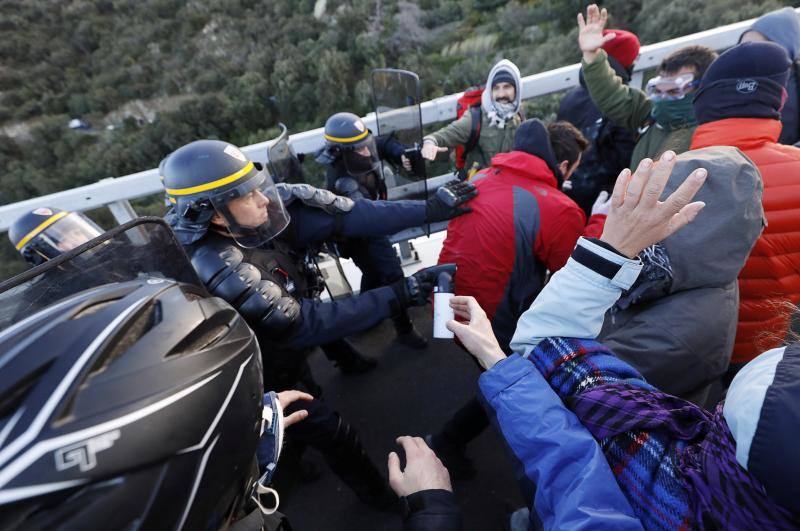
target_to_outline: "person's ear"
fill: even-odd
[[[218,225],[223,227],[227,227],[228,225],[227,220],[217,212],[215,212],[212,217],[210,221],[213,224]]]
[[[569,162],[567,160],[563,160],[558,164],[558,168],[563,176],[566,176],[570,168]]]

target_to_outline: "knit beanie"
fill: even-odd
[[[496,74],[492,80],[492,87],[502,82],[508,83],[512,85],[516,88],[516,80],[513,74],[506,70],[499,70]]]
[[[558,163],[550,142],[550,137],[544,124],[539,119],[528,119],[519,126],[516,132],[514,140],[514,151],[522,151],[544,160],[547,165],[555,175],[559,189],[563,181],[563,176],[558,167]]]
[[[623,67],[627,69],[631,67],[638,56],[640,48],[640,43],[636,35],[628,31],[616,29],[605,29],[602,34],[615,33],[615,38],[605,43],[602,47],[605,52],[610,56],[615,58]]]
[[[786,98],[785,86],[788,79],[791,63],[785,50],[779,45],[769,42],[748,42],[737,45],[720,55],[709,67],[694,98],[695,114],[700,124],[730,118],[745,118],[750,117],[780,119],[780,113]]]
[[[790,511],[800,512],[800,453],[797,449],[797,435],[800,430],[800,342],[765,352],[744,366],[732,381],[723,408],[723,415],[736,443],[736,461],[759,481],[771,498]]]

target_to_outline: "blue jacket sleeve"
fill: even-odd
[[[625,496],[619,488],[598,443],[550,387],[532,363],[513,354],[483,374],[479,379],[480,395],[491,421],[505,440],[523,484],[523,491],[529,493],[536,487],[532,505],[547,529],[568,529],[573,530],[596,529],[638,530],[643,529]]]
[[[377,136],[376,139],[376,145],[378,150],[378,154],[381,159],[388,160],[396,164],[400,164],[402,155],[403,155],[407,147],[396,139],[393,134]]]
[[[352,238],[391,235],[405,229],[425,225],[426,207],[424,201],[405,200],[401,201],[376,201],[361,199],[356,201],[352,211],[340,214],[330,214],[321,209],[310,207],[298,201],[289,205],[289,211],[292,221],[287,229],[295,243],[302,246],[331,240],[337,238]]]
[[[302,298],[300,311],[302,318],[285,344],[288,348],[299,349],[312,347],[367,330],[385,319],[394,316],[401,308],[394,292],[391,287],[382,287],[362,293],[357,296],[335,301],[325,302]]]

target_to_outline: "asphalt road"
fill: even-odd
[[[466,353],[449,340],[432,339],[426,351],[411,350],[393,343],[394,329],[389,321],[352,340],[365,354],[378,360],[378,367],[365,375],[344,376],[318,351],[312,355],[311,364],[315,377],[324,390],[324,399],[356,427],[366,450],[386,476],[386,455],[395,448],[395,438],[400,435],[423,435],[437,430],[477,389],[478,368]],[[360,503],[353,493],[327,468],[319,454],[309,449],[305,458],[321,468],[322,476],[313,482],[300,484],[289,494],[282,494],[281,511],[290,517],[293,527],[299,531],[347,531],[400,530],[402,525],[399,515],[380,513]],[[454,489],[464,514],[465,531],[484,531],[501,530],[508,512],[525,504],[513,476],[513,472],[501,440],[490,428],[468,447],[467,455],[474,460],[478,473],[474,479],[464,482],[454,481]],[[412,310],[412,315],[419,330],[428,337],[433,333],[429,306]]]

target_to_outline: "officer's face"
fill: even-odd
[[[500,82],[492,86],[492,97],[494,101],[505,103],[513,103],[516,98],[516,91],[513,84],[506,82]]]
[[[256,189],[246,195],[236,199],[232,200],[228,203],[228,208],[239,226],[249,228],[255,228],[265,224],[268,220],[268,210],[269,200],[260,190]],[[222,225],[229,226],[228,222]]]

